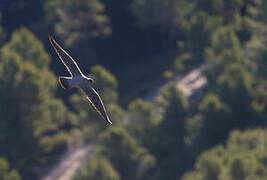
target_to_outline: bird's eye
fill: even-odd
[[[89,81],[92,85],[94,82],[94,80],[93,79],[89,79]]]

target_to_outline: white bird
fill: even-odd
[[[76,88],[81,88],[86,95],[89,101],[100,115],[105,120],[109,123],[112,124],[107,114],[106,110],[100,97],[96,91],[91,85],[93,83],[93,79],[86,77],[81,71],[77,64],[74,60],[57,42],[50,36],[49,39],[54,49],[58,55],[62,62],[68,70],[69,74],[70,73],[71,77],[66,77],[60,76],[59,78],[59,82],[61,86],[65,89]]]

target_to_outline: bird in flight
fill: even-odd
[[[67,69],[71,76],[72,77],[67,77],[59,76],[59,82],[61,86],[65,89],[76,88],[81,88],[84,93],[86,94],[87,98],[92,105],[104,120],[105,120],[109,123],[112,124],[107,114],[106,110],[100,97],[96,91],[91,85],[93,84],[93,79],[87,77],[83,74],[75,61],[50,35],[49,40],[57,54]]]

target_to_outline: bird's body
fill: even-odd
[[[59,79],[60,84],[64,89],[77,88],[81,88],[86,95],[88,100],[102,117],[104,119],[111,124],[112,124],[107,114],[104,106],[102,101],[100,97],[93,87],[90,85],[94,82],[93,81],[92,79],[85,76],[81,71],[77,64],[71,56],[62,48],[60,46],[52,37],[49,37],[50,42],[63,63],[66,67],[70,73],[71,77],[66,77],[60,76]]]
[[[77,88],[78,88],[84,84],[84,83],[88,83],[88,81],[87,77],[82,76],[66,77],[60,76],[59,79],[59,81],[61,85],[64,89]]]

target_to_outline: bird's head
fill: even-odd
[[[94,80],[92,78],[88,78],[87,76],[87,80],[91,83],[89,84],[94,84]]]

